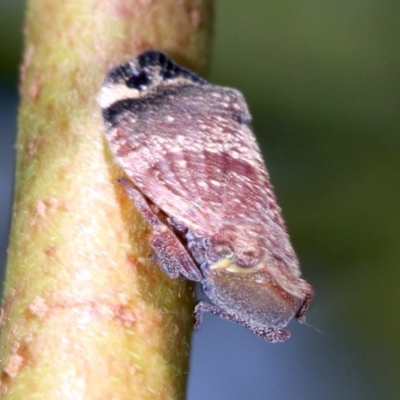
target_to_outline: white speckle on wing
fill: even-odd
[[[186,168],[187,164],[187,161],[183,159],[182,160],[178,160],[178,162],[177,162],[180,167],[182,168]]]
[[[204,181],[200,181],[196,183],[198,184],[197,185],[204,188],[208,188],[208,184]]]
[[[235,103],[233,103],[232,106],[235,110],[241,110],[241,108],[239,104]]]

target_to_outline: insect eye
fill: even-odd
[[[144,71],[139,70],[134,64],[127,64],[124,71],[122,71],[124,75],[124,81],[127,87],[134,89],[141,90],[146,89],[151,80],[150,75]]]
[[[137,67],[133,64],[129,64],[130,70],[131,75],[135,76],[135,77],[139,75],[140,73],[140,72]]]
[[[224,245],[217,245],[215,249],[216,252],[221,259],[233,259],[234,257],[234,253],[230,246]]]

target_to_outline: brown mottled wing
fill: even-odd
[[[161,52],[149,50],[127,63],[117,66],[108,73],[98,97],[106,127],[107,138],[112,152],[130,180],[125,182],[129,196],[149,222],[152,228],[150,239],[158,264],[172,278],[182,275],[193,280],[201,281],[205,293],[214,304],[200,302],[196,309],[198,322],[203,312],[209,312],[239,323],[271,342],[287,340],[289,334],[284,328],[293,316],[302,321],[312,297],[312,288],[300,276],[299,267],[271,188],[268,175],[250,125],[250,116],[241,94],[235,90],[212,85],[174,62]],[[166,226],[163,218],[151,208],[150,202],[158,206],[169,218],[172,230]],[[190,231],[182,238],[186,226]]]
[[[261,182],[259,176],[265,177],[263,163],[254,136],[249,127],[249,114],[240,93],[234,90],[207,85],[186,84],[186,85],[158,86],[144,98],[123,100],[113,105],[108,112],[118,116],[119,120],[108,133],[108,139],[115,157],[128,176],[141,191],[147,197],[165,212],[199,234],[210,236],[224,224],[232,211],[245,207],[247,215],[251,215],[263,206],[263,201],[249,202],[248,196],[250,191],[259,191],[258,185],[266,185],[267,181]],[[232,176],[232,171],[238,173]]]
[[[107,128],[107,137],[115,158],[138,189],[168,215],[200,235],[219,238],[223,242],[232,240],[224,236],[228,232],[235,237],[236,242],[253,240],[275,257],[284,261],[286,267],[293,275],[299,275],[298,264],[274,198],[265,167],[255,138],[250,126],[250,115],[242,95],[236,90],[212,85],[167,59],[151,58],[156,54],[151,52],[111,71],[103,86],[103,99],[100,99]]]

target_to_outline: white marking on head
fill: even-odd
[[[113,84],[111,85],[103,85],[96,99],[101,108],[105,109],[110,106],[116,102],[121,100],[137,98],[141,95],[139,90],[127,87],[125,84]]]

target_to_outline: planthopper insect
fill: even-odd
[[[201,322],[203,312],[209,312],[247,327],[257,335],[271,342],[284,341],[291,336],[285,327],[294,316],[302,323],[313,295],[312,287],[301,278],[298,260],[292,247],[257,143],[251,127],[251,118],[245,101],[240,91],[210,84],[192,72],[178,65],[162,52],[149,50],[127,63],[115,67],[107,74],[97,99],[102,111],[107,141],[116,161],[125,172],[126,178],[121,179],[130,198],[152,227],[150,240],[155,260],[161,269],[172,278],[181,277],[200,282],[211,303],[200,301],[195,308],[197,323]]]

